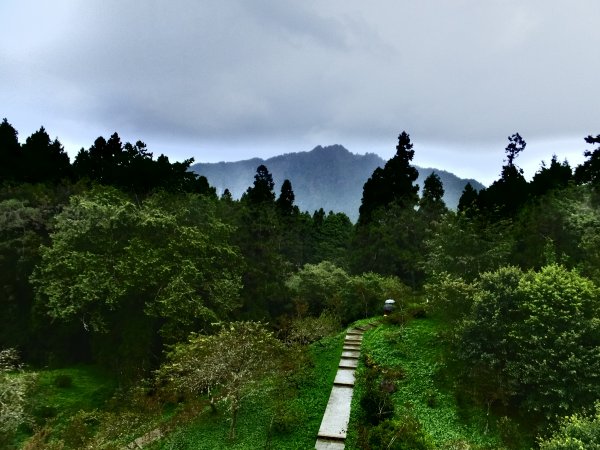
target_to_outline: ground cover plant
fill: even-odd
[[[69,425],[74,416],[88,414],[106,407],[107,403],[113,396],[118,386],[116,379],[97,367],[86,365],[78,365],[65,368],[38,370],[27,401],[27,407],[32,419],[29,423],[20,427],[14,441],[11,445],[18,448],[34,435],[43,435],[43,441],[47,443],[58,437]]]
[[[283,449],[305,449],[313,447],[320,424],[336,373],[343,340],[343,332],[332,337],[328,337],[310,345],[308,349],[308,365],[302,373],[297,373],[291,381],[291,385],[279,391],[277,397],[256,395],[247,399],[240,409],[237,424],[236,440],[232,440],[228,437],[230,424],[226,414],[211,412],[210,406],[205,407],[196,418],[189,423],[181,426],[163,441],[156,443],[151,449],[253,449],[260,448]]]
[[[460,407],[452,386],[444,383],[441,375],[444,370],[444,346],[438,335],[440,324],[433,318],[413,319],[405,323],[403,318],[397,323],[384,323],[364,334],[362,348],[362,358],[357,373],[357,384],[353,398],[351,418],[346,449],[365,449],[388,448],[394,449],[465,448],[499,448],[503,446],[496,423],[488,424],[489,420],[481,409]],[[391,411],[376,419],[373,413]],[[375,378],[375,385],[370,384],[369,377]],[[378,397],[376,405],[372,405],[374,397]]]

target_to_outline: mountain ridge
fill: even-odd
[[[355,223],[361,201],[363,185],[377,167],[383,167],[386,161],[374,153],[354,154],[340,144],[325,146],[318,145],[310,151],[286,153],[266,159],[256,158],[232,162],[198,163],[191,165],[190,170],[206,177],[211,186],[215,187],[220,195],[227,187],[234,198],[238,199],[253,182],[257,167],[262,164],[266,166],[273,177],[275,184],[275,191],[278,196],[283,180],[289,179],[295,194],[295,204],[303,211],[312,212],[322,207],[325,211],[344,212]],[[444,199],[449,208],[455,209],[464,187],[469,181],[477,191],[485,186],[475,179],[463,179],[445,170],[415,166],[419,173],[417,183],[422,188],[424,179],[433,171],[440,176],[445,190]]]

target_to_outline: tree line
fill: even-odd
[[[415,153],[408,133],[400,133],[395,155],[365,182],[357,224],[341,213],[299,211],[289,179],[277,194],[267,166],[258,166],[253,183],[238,201],[227,190],[219,197],[205,179],[188,171],[192,160],[171,163],[164,154],[155,159],[142,141],[123,144],[116,132],[107,140],[100,137],[87,149],[81,149],[71,164],[58,139],[51,140],[43,127],[19,144],[17,131],[5,119],[0,125],[0,275],[3,288],[0,292],[0,349],[17,348],[26,362],[38,365],[95,362],[109,368],[124,381],[135,382],[167,362],[165,349],[175,345],[180,355],[188,355],[188,336],[212,336],[223,332],[223,323],[263,323],[283,341],[295,335],[310,341],[298,328],[301,322],[316,332],[315,319],[343,324],[379,313],[384,299],[395,298],[401,307],[420,294],[427,299],[427,306],[447,324],[449,351],[460,368],[459,384],[472,400],[488,408],[511,411],[524,407],[538,424],[591,407],[600,396],[599,369],[598,286],[600,282],[600,136],[584,138],[597,148],[585,151],[586,161],[574,169],[554,156],[528,182],[516,162],[527,143],[517,132],[509,137],[499,178],[480,192],[466,185],[456,211],[449,210],[443,202],[444,187],[435,172],[425,180],[421,196],[416,182],[418,172],[410,165]],[[205,338],[190,338],[189,345],[198,345]]]

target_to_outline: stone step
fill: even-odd
[[[339,440],[346,438],[347,429],[350,415],[350,409],[353,391],[353,387],[349,386],[345,386],[333,385],[330,396],[322,421],[317,437],[322,438]]]
[[[348,330],[344,341],[342,353],[328,403],[319,430],[315,446],[315,450],[344,450],[346,435],[350,414],[351,403],[355,381],[355,370],[358,365],[360,356],[360,350],[363,334],[367,330],[376,326],[375,324],[366,324],[368,325],[353,328]]]
[[[347,332],[347,336],[348,335],[362,336],[364,333],[362,331],[352,330],[348,330]]]
[[[358,345],[349,344],[343,346],[343,351],[360,351],[360,346]]]
[[[351,368],[339,368],[336,374],[334,381],[334,385],[354,386],[355,382],[355,370]]]
[[[354,359],[342,358],[339,363],[338,367],[343,368],[357,368],[358,364],[358,359]]]
[[[358,339],[362,339],[363,335],[364,334],[354,333],[346,333],[346,338]]]
[[[316,450],[345,450],[345,440],[330,439],[324,438],[318,438],[315,447]]]

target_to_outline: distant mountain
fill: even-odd
[[[191,166],[191,170],[207,178],[211,186],[214,186],[220,195],[227,187],[234,198],[239,198],[254,181],[254,176],[259,165],[264,164],[273,176],[277,197],[284,179],[290,179],[295,195],[295,202],[302,211],[313,212],[321,207],[326,211],[345,212],[354,223],[358,218],[358,210],[361,202],[363,185],[377,167],[383,167],[385,161],[376,154],[370,153],[363,155],[353,154],[341,145],[319,146],[308,152],[288,153],[265,160],[258,158],[236,162],[198,163]],[[442,181],[445,191],[444,199],[448,207],[455,209],[465,185],[470,182],[477,191],[485,186],[473,179],[462,179],[447,171],[429,168],[422,168],[415,166],[419,172],[418,185],[422,187],[425,178],[435,171]]]

